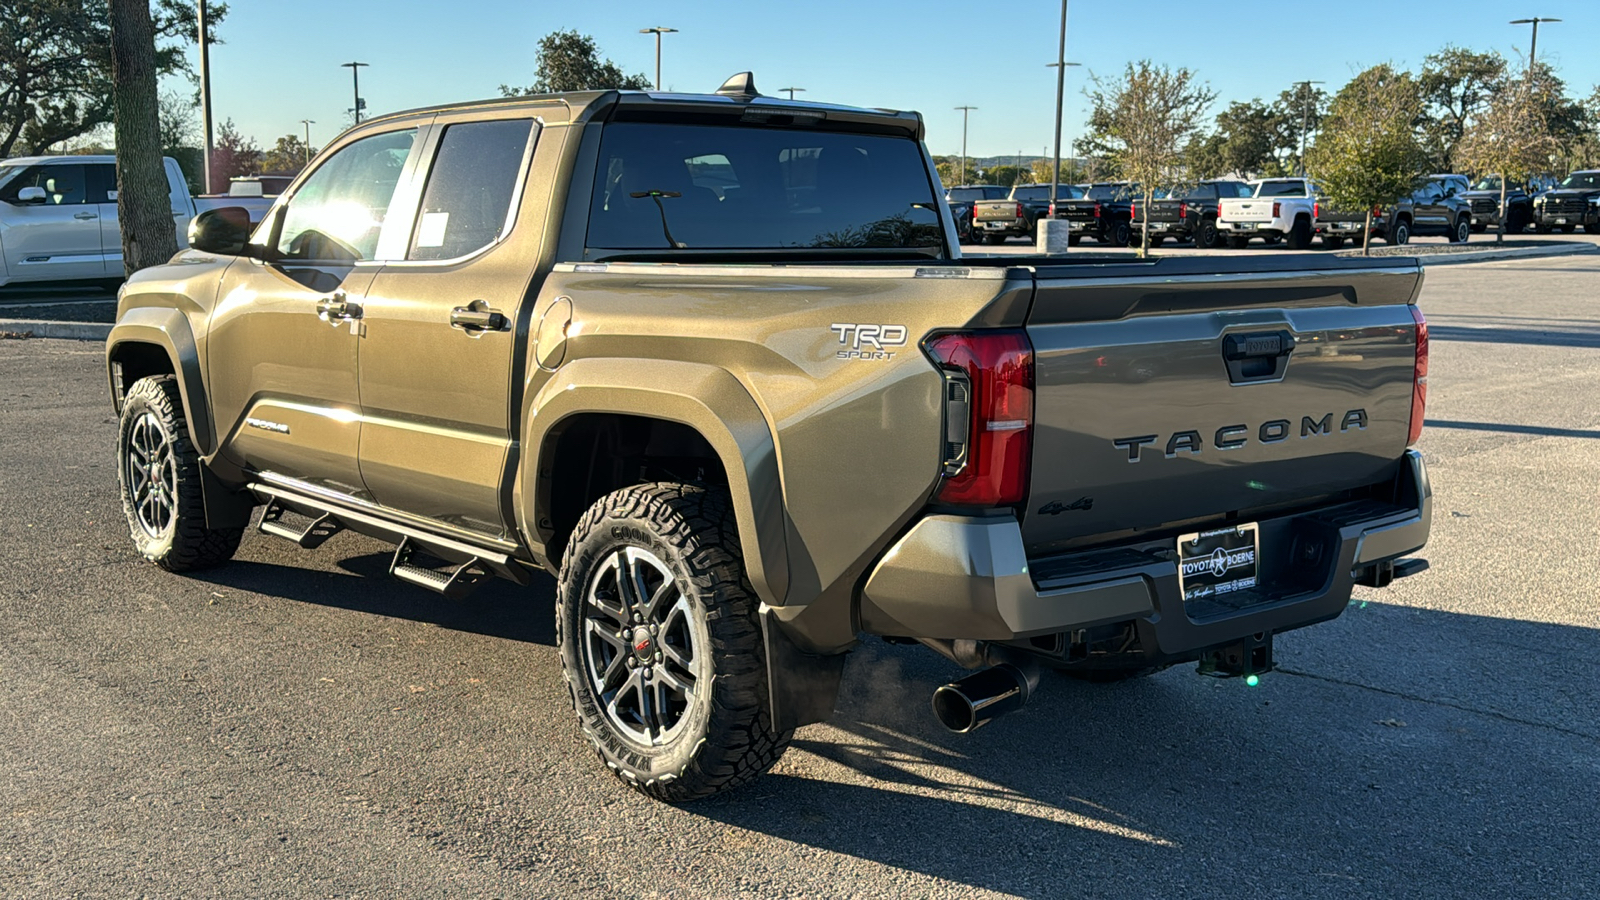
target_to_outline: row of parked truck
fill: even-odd
[[[1155,246],[1169,239],[1207,249],[1226,246],[1242,250],[1255,238],[1269,244],[1284,243],[1293,249],[1307,249],[1318,239],[1330,250],[1368,239],[1368,211],[1338,210],[1323,200],[1315,181],[1301,176],[1255,180],[1211,179],[1180,188],[1157,190],[1147,204],[1138,185],[1126,181],[1055,186],[1053,201],[1051,185],[963,185],[950,188],[945,195],[964,243],[1001,243],[1012,237],[1032,237],[1041,218],[1063,219],[1069,224],[1069,244],[1076,245],[1086,238],[1114,246],[1128,246],[1147,239]],[[1407,244],[1412,236],[1434,235],[1465,243],[1472,233],[1500,227],[1503,217],[1508,233],[1521,233],[1531,227],[1539,233],[1586,231],[1600,234],[1600,169],[1574,172],[1559,183],[1507,184],[1503,204],[1500,178],[1492,176],[1473,181],[1460,174],[1435,174],[1423,179],[1411,194],[1394,204],[1371,210],[1370,236],[1395,244]]]

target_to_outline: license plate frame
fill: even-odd
[[[1258,523],[1252,522],[1180,535],[1176,543],[1180,592],[1185,603],[1256,588],[1260,582],[1260,531]]]
[[[1560,217],[1553,220],[1553,224],[1558,225],[1564,225],[1568,224],[1568,219],[1564,217]]]
[[[1231,225],[1238,230],[1258,230],[1260,223],[1256,222],[1236,222]]]

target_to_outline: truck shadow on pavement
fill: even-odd
[[[1279,639],[1280,668],[1257,687],[1202,678],[1184,666],[1136,683],[1084,685],[1049,672],[1032,705],[967,737],[944,733],[928,711],[931,690],[960,671],[918,648],[869,643],[851,659],[839,708],[830,723],[802,730],[775,772],[749,788],[688,807],[685,811],[794,842],[984,889],[1027,897],[1176,896],[1175,885],[1233,883],[1217,896],[1577,896],[1600,881],[1600,865],[1578,836],[1600,830],[1593,785],[1600,767],[1600,630],[1454,614],[1372,603],[1356,605],[1338,622]]]
[[[437,625],[449,629],[516,641],[555,646],[552,606],[554,585],[549,578],[537,574],[532,589],[496,579],[486,583],[462,601],[449,601],[427,591],[397,582],[389,576],[390,553],[380,552],[339,558],[336,566],[346,574],[334,574],[322,570],[239,559],[217,569],[194,573],[196,579],[237,590],[257,591],[300,602]]]

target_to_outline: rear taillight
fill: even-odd
[[[1277,201],[1273,202],[1273,210],[1272,214],[1275,219],[1281,216],[1281,203]]]
[[[1429,339],[1427,322],[1421,310],[1415,305],[1409,306],[1416,328],[1414,381],[1411,414],[1407,446],[1411,446],[1420,438],[1424,423],[1426,402],[1429,349]]]
[[[1180,202],[1179,210],[1178,214],[1180,219],[1187,217],[1188,213],[1187,202]]]
[[[1025,213],[1023,204],[1019,202],[1016,205],[1015,217],[1020,219],[1025,217]]]
[[[1313,203],[1313,220],[1320,218],[1320,201]]]
[[[1102,214],[1102,207],[1100,203],[1096,203],[1093,208],[1093,216],[1096,218],[1100,218]]]
[[[935,497],[941,503],[991,507],[1010,505],[1024,501],[1030,465],[1034,375],[1033,349],[1024,331],[1018,330],[990,330],[942,335],[929,342],[926,349],[945,374],[944,392],[945,430],[942,480]]]
[[[1131,204],[1131,217],[1135,219],[1139,218],[1139,207],[1136,201]]]
[[[1048,208],[1048,214],[1047,214],[1049,218],[1056,218],[1056,205],[1052,202]]]
[[[1371,211],[1371,214],[1373,218],[1381,217],[1383,211],[1381,206],[1374,206]]]

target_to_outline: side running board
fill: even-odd
[[[403,514],[358,501],[322,497],[310,487],[302,492],[287,485],[255,483],[249,489],[266,503],[258,528],[262,533],[286,539],[306,549],[315,548],[345,529],[397,544],[389,572],[400,580],[441,594],[451,599],[461,599],[494,575],[525,586],[531,582],[531,571],[506,551],[454,536],[440,534],[406,522]],[[301,526],[286,519],[286,514],[310,520]],[[421,564],[423,559],[439,563],[439,568]]]
[[[391,563],[390,574],[400,580],[438,593],[449,599],[458,600],[467,596],[493,573],[478,556],[447,570],[434,569],[416,564],[413,560],[419,549],[416,542],[405,536],[397,547]]]

